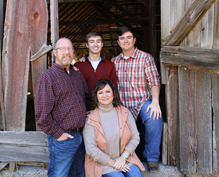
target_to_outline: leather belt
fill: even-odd
[[[71,129],[70,129],[65,132],[78,132],[82,131],[83,127],[79,127],[81,128]]]

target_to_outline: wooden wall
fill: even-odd
[[[218,126],[219,108],[218,98],[219,70],[218,62],[219,55],[218,51],[213,49],[219,49],[219,34],[218,21],[219,1],[180,0],[180,1],[169,0],[161,1],[161,35],[163,47],[161,50],[162,84],[166,84],[166,91],[168,119],[168,131],[167,150],[168,148],[167,161],[167,165],[177,165],[184,174],[210,174],[214,172],[218,172],[218,160],[219,158],[218,153],[219,149],[218,144]],[[175,47],[165,48],[165,46],[179,46]],[[179,54],[185,50],[188,53]],[[199,51],[195,54],[196,49],[194,47]],[[183,29],[186,32],[182,33]],[[215,55],[210,55],[215,52]],[[206,53],[207,48],[209,51]],[[187,60],[191,57],[191,60]]]

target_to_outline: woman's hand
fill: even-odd
[[[129,166],[125,164],[124,166],[119,169],[119,170],[123,172],[127,172],[130,171],[130,167]]]
[[[113,167],[117,170],[120,170],[122,166],[123,168],[126,162],[126,160],[122,157],[118,157],[120,158],[117,158]]]

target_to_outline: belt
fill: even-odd
[[[81,128],[71,129],[70,129],[65,132],[78,132],[82,131],[83,127],[79,127]]]

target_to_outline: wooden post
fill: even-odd
[[[4,14],[3,15],[4,9],[4,0],[0,0],[0,130],[5,130],[5,122],[4,109],[3,92],[2,75],[2,46],[3,36],[3,32],[4,18],[3,20]]]
[[[32,0],[30,4],[29,10],[30,24],[30,34],[31,52],[31,56],[37,53],[41,48],[47,44],[47,32],[48,26],[47,28],[48,21],[48,17],[47,2],[44,0]],[[44,55],[38,59],[34,61],[31,62],[32,77],[33,93],[31,93],[34,97],[35,93],[36,85],[37,81],[40,76],[47,68],[47,57],[48,56]]]
[[[167,154],[168,150],[168,125],[165,121],[163,124],[163,135],[162,150],[162,163],[163,165],[167,165],[168,158]]]
[[[3,84],[4,94],[4,104],[6,119],[6,126],[5,130],[15,130],[24,131],[25,129],[26,106],[28,85],[29,65],[30,52],[29,29],[29,23],[28,12],[29,10],[28,5],[31,1],[23,1],[7,0],[7,5],[5,17],[4,36],[3,44],[2,69]]]
[[[59,16],[58,11],[58,0],[50,0],[50,9],[51,25],[51,41],[53,48],[54,46],[56,41],[59,37],[59,18],[58,14]],[[52,62],[56,61],[55,60],[53,53],[52,56]]]

